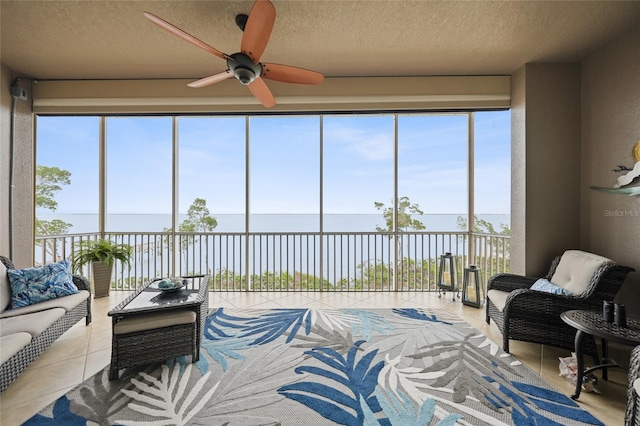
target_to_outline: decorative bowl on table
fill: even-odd
[[[185,285],[182,279],[178,278],[168,277],[169,278],[164,278],[158,281],[156,284],[157,289],[164,292],[168,292],[180,290]]]

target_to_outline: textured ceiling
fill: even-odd
[[[262,60],[317,70],[328,77],[355,76],[464,75],[509,74],[527,62],[567,62],[579,60],[588,53],[640,24],[640,1],[415,1],[403,0],[367,1],[273,0],[277,15],[273,32]],[[116,79],[201,78],[226,69],[224,61],[158,28],[143,17],[142,12],[148,11],[161,17],[227,54],[238,52],[242,34],[233,21],[237,13],[249,13],[253,1],[17,1],[1,0],[0,4],[1,24],[1,61],[20,75],[41,79]]]

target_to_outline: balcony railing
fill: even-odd
[[[436,291],[440,255],[450,251],[456,258],[459,284],[464,266],[474,264],[480,268],[485,281],[495,273],[509,271],[509,236],[480,234],[461,232],[401,232],[396,243],[394,234],[381,232],[325,233],[146,233],[87,233],[40,237],[36,239],[35,259],[38,264],[48,263],[70,257],[80,241],[103,238],[133,246],[133,254],[130,267],[115,266],[112,284],[113,290],[134,290],[151,278],[197,274],[208,274],[213,278],[209,286],[215,291],[354,291],[358,292],[381,291]],[[89,265],[78,272],[91,278]]]

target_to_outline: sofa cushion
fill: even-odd
[[[78,290],[73,281],[68,259],[63,261],[47,264],[42,266],[23,269],[8,270],[9,279],[11,287],[11,309],[17,308],[72,294],[78,293]]]
[[[34,338],[41,334],[57,320],[67,313],[63,308],[54,308],[43,311],[12,317],[0,319],[0,336],[5,336],[19,332],[27,332]]]
[[[13,309],[9,309],[0,313],[0,319],[41,311],[53,308],[63,308],[67,312],[73,309],[90,296],[89,292],[85,290],[80,290],[78,293],[67,296],[49,300],[35,304]]]
[[[176,325],[190,324],[196,322],[196,313],[188,310],[176,310],[171,312],[151,313],[142,314],[128,317],[121,320],[113,327],[113,333],[117,335],[149,330],[154,329],[158,329]]]
[[[19,333],[8,334],[10,335],[0,337],[0,346],[2,349],[0,352],[0,364],[4,363],[15,354],[27,345],[29,344],[32,339],[31,335],[26,332],[17,332]]]
[[[0,262],[0,312],[4,311],[9,307],[11,300],[11,289],[7,272],[6,268],[2,262]]]
[[[575,295],[580,295],[587,289],[596,270],[604,264],[612,262],[610,259],[590,253],[578,250],[568,250],[564,252],[551,280],[554,284],[565,289]]]

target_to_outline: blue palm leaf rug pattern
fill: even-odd
[[[565,395],[556,391],[530,370],[468,324],[443,309],[348,309],[332,310],[282,309],[248,310],[221,308],[212,311],[207,319],[200,359],[196,364],[185,357],[162,364],[124,370],[119,380],[109,381],[107,368],[60,398],[28,421],[27,425],[273,425],[491,425],[603,425]]]

